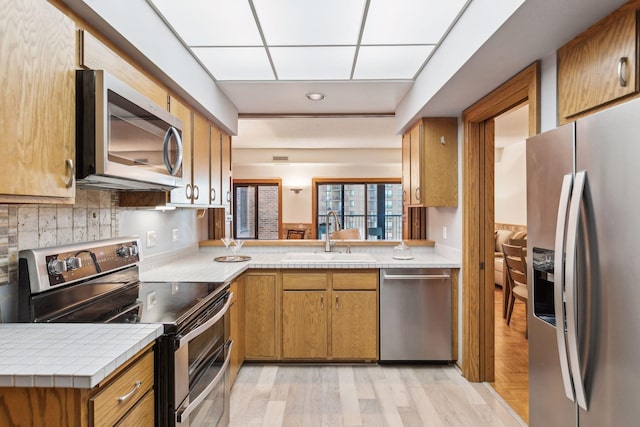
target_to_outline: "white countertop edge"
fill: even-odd
[[[28,342],[31,337],[35,342],[41,338],[43,328],[60,331],[64,328],[74,331],[82,329],[81,334],[85,334],[87,343],[82,345],[84,355],[68,354],[68,365],[53,365],[47,362],[47,358],[38,356],[38,343],[10,346],[6,343],[0,344],[0,358],[20,357],[24,360],[19,364],[0,364],[0,387],[33,387],[90,389],[96,386],[114,371],[136,355],[139,351],[162,335],[164,327],[160,324],[119,324],[115,325],[95,324],[1,324],[0,335],[13,333],[9,329],[15,329],[22,341]],[[108,327],[114,328],[131,339],[124,339],[119,342],[101,342],[90,339],[92,335],[98,335]],[[76,333],[69,338],[69,346],[84,336]],[[41,343],[43,350],[49,345],[44,339]],[[86,357],[92,353],[95,357]],[[64,335],[61,339],[64,344]]]

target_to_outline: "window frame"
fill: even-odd
[[[259,231],[257,227],[259,210],[257,198],[258,198],[258,187],[263,186],[277,186],[278,190],[278,239],[280,238],[283,226],[282,223],[282,179],[233,179],[232,188],[234,199],[232,210],[233,223],[231,228],[234,239],[237,239],[237,220],[238,212],[236,211],[235,196],[237,187],[247,187],[254,186],[256,189],[255,193],[256,213],[256,233]],[[238,240],[260,240],[257,236],[253,238],[241,238]]]

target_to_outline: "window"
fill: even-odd
[[[234,230],[233,234],[235,239],[278,239],[280,231],[280,186],[279,182],[269,183],[248,183],[239,182],[234,184]]]
[[[362,237],[368,239],[378,239],[401,240],[402,236],[402,190],[400,182],[378,182],[365,180],[356,183],[335,181],[336,182],[316,182],[316,210],[314,214],[316,218],[316,233],[317,238],[323,238],[327,230],[326,218],[327,212],[332,211],[336,212],[341,228],[358,228]],[[329,219],[330,232],[334,230],[333,220]]]

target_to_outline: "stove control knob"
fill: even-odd
[[[82,262],[80,258],[76,256],[73,256],[66,259],[66,266],[68,271],[76,270],[77,269],[81,267],[82,267]]]
[[[66,260],[63,260],[55,259],[48,262],[48,268],[49,274],[54,275],[58,275],[66,271],[67,271],[67,265],[65,261]]]
[[[132,255],[132,248],[130,247],[122,247],[116,250],[117,255],[124,258]]]
[[[131,255],[133,256],[137,256],[139,254],[139,250],[137,245],[132,245],[131,247],[130,245]]]

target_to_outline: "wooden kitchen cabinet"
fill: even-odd
[[[220,130],[217,126],[210,124],[210,132],[211,136],[210,141],[210,192],[209,196],[210,204],[213,205],[219,206],[223,204],[223,200],[226,200],[222,188],[222,134]]]
[[[230,286],[230,290],[233,294],[230,309],[230,338],[233,342],[233,346],[231,355],[230,368],[231,384],[233,385],[238,372],[243,364],[245,355],[244,342],[245,319],[244,306],[244,280],[242,277],[233,281]]]
[[[280,317],[281,276],[279,272],[258,270],[245,273],[242,277],[244,281],[245,325],[244,337],[245,341],[245,360],[276,360],[280,358],[280,348],[278,344],[280,340],[280,329],[281,315]]]
[[[291,273],[282,272],[283,303],[282,312],[282,359],[343,360],[377,360],[378,325],[377,292],[378,285],[377,270],[338,271],[334,270],[315,270]]]
[[[313,359],[326,358],[328,353],[328,309],[328,292],[323,290],[305,291],[291,291],[283,290],[283,313],[282,354],[284,359]]]
[[[155,421],[154,377],[154,356],[152,343],[92,389],[69,388],[11,387],[0,388],[0,425],[26,425],[34,427],[59,427],[74,426],[85,427],[118,425],[127,426],[154,425]],[[129,398],[118,399],[128,394]]]
[[[458,202],[458,156],[457,117],[442,118],[423,118],[414,125],[408,132],[403,135],[403,185],[403,190],[408,192],[407,196],[403,198],[405,206],[438,207],[456,207]]]
[[[75,151],[75,88],[76,42],[74,22],[49,3],[37,0],[14,1],[0,0],[0,25],[2,32],[0,55],[0,80],[3,89],[0,93],[0,132],[2,136],[0,155],[4,164],[0,170],[0,203],[73,203],[75,195],[74,175]]]
[[[637,44],[637,12],[640,2],[636,1],[628,3],[587,30],[559,49],[557,54],[558,115],[559,125],[568,122],[580,114],[638,92],[637,75],[638,71]]]
[[[221,131],[221,183],[222,205],[231,208],[233,196],[232,189],[232,149],[231,136]]]

